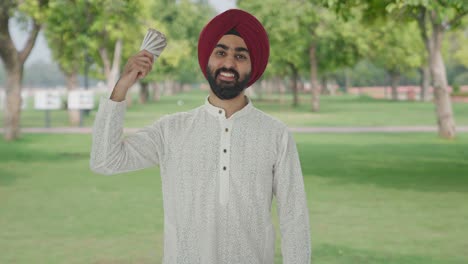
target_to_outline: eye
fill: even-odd
[[[227,53],[223,50],[218,50],[214,53],[218,56],[223,56]]]
[[[236,59],[241,60],[246,60],[247,58],[245,55],[241,54],[236,54],[235,58],[236,56]]]

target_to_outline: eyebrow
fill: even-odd
[[[249,53],[248,49],[247,49],[243,47],[236,47],[234,50],[238,52],[245,52]],[[225,50],[229,50],[229,47],[227,45],[219,43],[220,44],[218,44],[215,46],[221,48]]]

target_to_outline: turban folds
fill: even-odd
[[[213,18],[203,29],[200,34],[198,44],[198,60],[201,69],[206,79],[207,75],[207,70],[206,70],[210,55],[220,39],[228,32],[233,29],[237,31],[246,44],[249,51],[251,62],[251,66],[252,70],[250,79],[247,85],[250,86],[262,75],[267,65],[269,56],[269,42],[267,34],[261,23],[252,15],[244,11],[237,9],[231,9],[220,14]]]

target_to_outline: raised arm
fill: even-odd
[[[152,54],[146,50],[143,50],[138,53],[130,58],[125,66],[124,70],[122,73],[121,77],[115,86],[110,97],[110,99],[117,102],[121,102],[125,100],[126,95],[131,86],[132,86],[140,79],[144,78],[152,69],[154,58]]]
[[[93,132],[93,139],[91,152],[90,167],[94,172],[105,174],[113,174],[136,170],[159,164],[164,152],[164,139],[161,127],[161,122],[158,122],[124,138],[123,135],[123,123],[126,106],[124,99],[129,88],[139,79],[143,78],[151,71],[153,60],[152,54],[144,50],[129,59],[120,79],[116,85],[111,95],[110,99],[101,99],[98,112],[94,123]]]

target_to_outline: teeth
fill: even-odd
[[[234,74],[233,73],[222,72],[220,73],[222,76],[229,77],[234,77]]]

